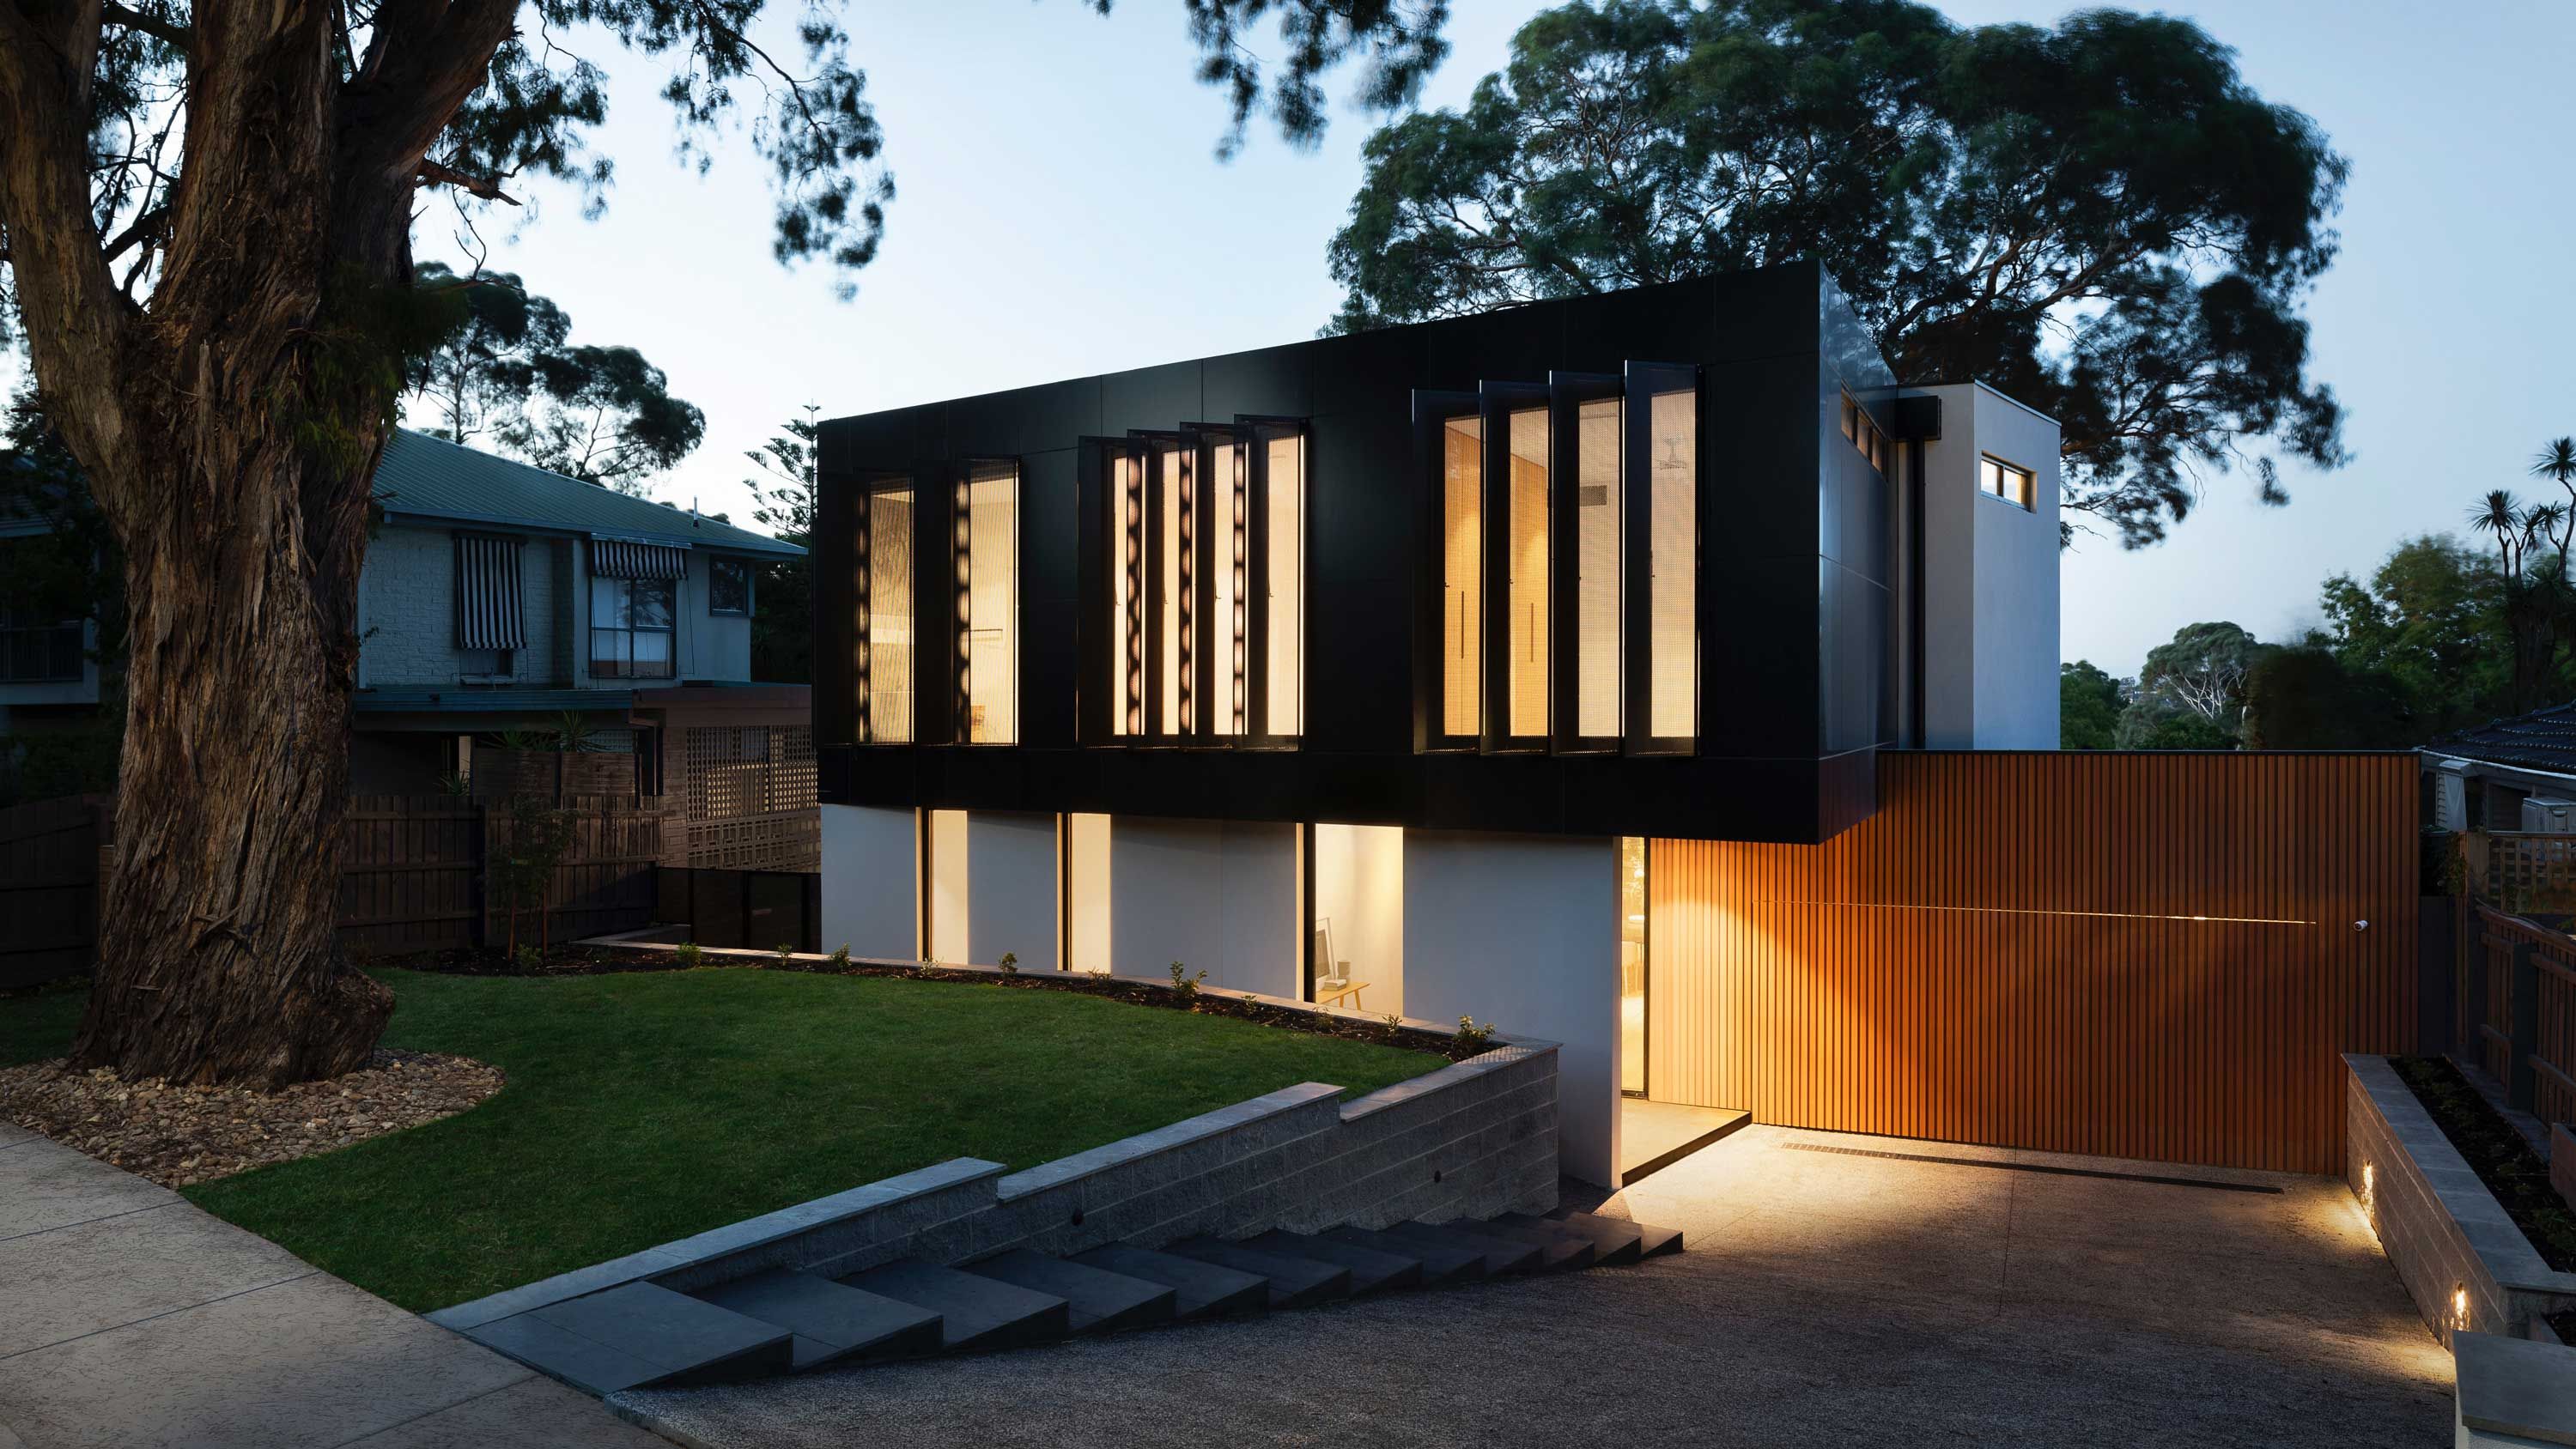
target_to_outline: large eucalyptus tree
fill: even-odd
[[[408,373],[444,314],[413,290],[415,218],[442,193],[469,207],[511,202],[516,177],[605,185],[608,164],[583,143],[607,108],[603,73],[577,51],[610,45],[660,63],[686,151],[712,146],[750,109],[749,140],[773,181],[775,256],[833,267],[842,285],[876,253],[893,186],[838,0],[768,19],[763,0],[0,0],[0,320],[16,314],[47,417],[89,478],[128,562],[129,709],[99,968],[74,1060],[194,1082],[275,1084],[348,1070],[366,1059],[390,1010],[390,995],[334,952],[334,897],[369,480]],[[1445,0],[1185,0],[1201,78],[1228,91],[1234,144],[1255,112],[1270,111],[1292,141],[1312,141],[1324,123],[1319,77],[1354,54],[1365,60],[1362,100],[1400,103],[1444,52]],[[1266,74],[1255,47],[1275,34],[1282,56]]]

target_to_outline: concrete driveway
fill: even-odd
[[[844,1371],[750,1385],[626,1396],[684,1439],[715,1446],[932,1445],[1548,1445],[2431,1445],[2449,1438],[2450,1357],[2422,1325],[2342,1184],[2332,1181],[1753,1127],[1615,1197],[1606,1211],[1687,1230],[1688,1252],[1640,1266],[1385,1298],[1269,1317],[968,1359]],[[2280,1189],[2268,1194],[1921,1160],[1927,1155],[2238,1182]]]

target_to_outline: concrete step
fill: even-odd
[[[1587,1214],[1581,1220],[1544,1218],[1520,1213],[1499,1214],[1493,1222],[1519,1227],[1533,1227],[1556,1232],[1574,1232],[1590,1240],[1595,1250],[1594,1266],[1627,1266],[1641,1259],[1642,1235],[1633,1224]]]
[[[1353,1275],[1350,1269],[1334,1263],[1249,1249],[1217,1237],[1197,1237],[1170,1244],[1167,1252],[1268,1278],[1272,1309],[1291,1309],[1349,1296]]]
[[[1551,1223],[1544,1227],[1531,1228],[1500,1221],[1460,1219],[1456,1225],[1482,1234],[1532,1244],[1541,1250],[1535,1272],[1571,1271],[1591,1266],[1596,1257],[1595,1247],[1591,1239],[1563,1225]]]
[[[1176,1292],[1175,1311],[1181,1321],[1265,1311],[1271,1302],[1267,1278],[1179,1255],[1113,1244],[1074,1255],[1067,1261],[1172,1287]]]
[[[840,1278],[842,1284],[939,1313],[943,1321],[943,1348],[950,1352],[987,1350],[1048,1341],[1063,1337],[1070,1329],[1070,1306],[1064,1298],[954,1269],[907,1259]]]
[[[1615,1219],[1600,1218],[1593,1214],[1565,1209],[1556,1216],[1567,1224],[1580,1227],[1586,1220],[1614,1223],[1637,1232],[1640,1237],[1640,1258],[1652,1258],[1682,1251],[1684,1246],[1683,1233],[1676,1229],[1662,1228]]]
[[[1422,1264],[1422,1281],[1425,1286],[1444,1286],[1480,1280],[1486,1276],[1486,1254],[1470,1247],[1440,1245],[1429,1241],[1409,1241],[1382,1232],[1343,1224],[1326,1230],[1323,1238],[1398,1256],[1411,1256]]]
[[[746,1316],[787,1328],[794,1334],[791,1368],[800,1371],[839,1361],[872,1361],[939,1351],[944,1337],[941,1313],[795,1270],[775,1269],[692,1292],[690,1296]]]
[[[466,1329],[465,1335],[534,1369],[598,1396],[644,1386],[715,1382],[763,1376],[788,1369],[792,1361],[792,1331],[649,1283],[633,1283]]]
[[[1484,1234],[1470,1221],[1437,1225],[1409,1220],[1392,1224],[1383,1232],[1399,1240],[1475,1251],[1483,1255],[1487,1277],[1536,1270],[1542,1251],[1537,1245],[1499,1235]]]
[[[1114,1331],[1170,1322],[1176,1317],[1177,1290],[1168,1285],[1045,1255],[1026,1249],[1015,1249],[962,1267],[962,1271],[1067,1300],[1071,1331],[1078,1333]]]
[[[1274,1230],[1241,1241],[1240,1246],[1257,1251],[1337,1264],[1351,1271],[1350,1293],[1357,1295],[1385,1290],[1421,1287],[1423,1280],[1423,1261],[1417,1256],[1362,1246],[1321,1236]]]

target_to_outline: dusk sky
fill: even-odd
[[[809,400],[834,416],[1311,336],[1338,304],[1324,248],[1347,211],[1372,118],[1343,109],[1317,152],[1294,152],[1262,125],[1234,163],[1213,158],[1225,120],[1221,95],[1194,82],[1181,8],[1167,0],[1123,0],[1106,20],[1074,0],[943,0],[943,4],[854,4],[850,22],[899,186],[882,254],[843,305],[822,269],[783,270],[769,258],[770,202],[747,144],[725,146],[703,180],[671,164],[659,62],[595,44],[587,53],[614,76],[612,122],[597,139],[620,174],[604,219],[586,223],[569,191],[537,184],[515,238],[487,219],[491,267],[518,272],[572,314],[575,340],[638,346],[709,419],[702,449],[654,486],[655,497],[747,516],[743,456]],[[2479,0],[2435,9],[2403,0],[2216,0],[2181,8],[2234,48],[2260,93],[2313,115],[2354,167],[2338,226],[2344,251],[2312,299],[2316,371],[2347,403],[2353,464],[2331,475],[2287,467],[2288,508],[2261,508],[2243,476],[2211,478],[2202,507],[2160,547],[2124,553],[2109,536],[2084,539],[2064,557],[2063,653],[2127,674],[2180,624],[2227,617],[2272,640],[2314,621],[2319,582],[2334,570],[2368,571],[2402,535],[2456,527],[2473,498],[2491,487],[2550,488],[2524,472],[2545,439],[2576,430],[2564,352],[2576,335],[2576,274],[2565,264],[2576,211],[2564,168],[2571,117],[2561,66],[2576,49],[2576,6],[2553,0]],[[1449,58],[1422,104],[1453,106],[1505,58],[1509,35],[1536,4],[1459,0]],[[2065,5],[1955,0],[1942,7],[1959,22],[2054,21]],[[418,232],[419,255],[461,261],[449,207],[430,200]],[[792,10],[770,16],[783,55]]]

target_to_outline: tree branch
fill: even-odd
[[[501,190],[497,181],[463,172],[433,159],[423,158],[417,169],[417,177],[423,184],[453,186],[484,199],[504,202],[515,207],[522,203]]]
[[[102,0],[101,13],[103,22],[150,35],[183,52],[189,51],[193,43],[193,30],[189,27],[143,13],[115,0]]]

